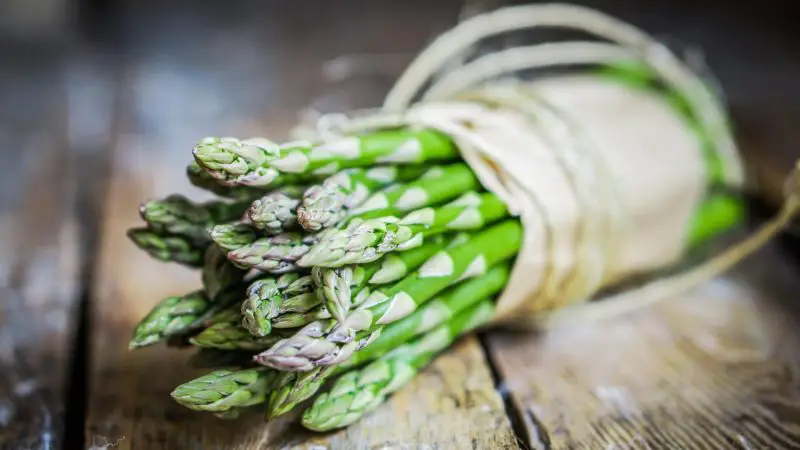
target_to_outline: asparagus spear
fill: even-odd
[[[383,284],[398,280],[422,265],[425,261],[447,245],[458,240],[454,235],[449,236],[439,235],[431,238],[424,242],[422,246],[403,252],[388,255],[380,260],[363,265],[351,265],[335,268],[314,267],[311,272],[317,289],[317,296],[323,300],[326,308],[337,321],[342,321],[353,305],[353,293],[357,294],[368,284]]]
[[[151,345],[165,340],[170,336],[181,334],[191,327],[200,316],[207,311],[211,303],[202,291],[196,291],[182,296],[170,296],[158,303],[154,309],[141,320],[134,330],[132,339],[129,344],[129,349],[135,349]]]
[[[243,317],[242,322],[243,327],[253,336],[262,337],[271,333],[273,327],[277,323],[279,329],[287,320],[280,317],[292,313],[306,313],[322,303],[314,292],[314,287],[311,276],[298,277],[293,274],[287,274],[277,278],[268,277],[257,280],[250,285],[247,292],[247,297],[242,304],[241,311]]]
[[[260,337],[254,337],[245,329],[241,326],[240,321],[234,322],[223,322],[217,323],[207,328],[197,335],[189,339],[190,343],[198,347],[227,350],[245,350],[260,351],[264,349],[269,348],[282,338],[281,336],[271,335]]]
[[[145,203],[140,207],[140,215],[150,228],[158,232],[184,236],[198,243],[206,243],[210,240],[207,229],[217,223],[237,220],[242,217],[249,203],[245,201],[231,202],[217,201],[207,202],[202,204],[194,203],[182,195],[174,194],[160,200],[152,200]]]
[[[432,360],[435,355],[448,347],[460,336],[474,328],[488,322],[494,313],[494,306],[491,301],[485,300],[472,308],[413,342],[395,349],[384,357],[359,370],[348,372],[338,379],[330,391],[319,396],[310,408],[303,413],[302,423],[306,428],[317,431],[326,431],[346,426],[353,423],[380,405],[387,396],[399,390],[416,376],[419,371]]]
[[[190,343],[198,347],[228,350],[261,350],[269,347],[281,339],[281,335],[270,335],[262,337],[254,337],[242,325],[242,315],[238,306],[234,306],[219,313],[210,320],[211,325],[190,339]]]
[[[358,207],[349,211],[349,217],[365,217],[372,218],[377,217],[399,215],[405,212],[441,203],[455,198],[467,192],[480,189],[481,185],[470,168],[463,162],[449,165],[433,167],[415,181],[405,184],[399,184],[372,195]]]
[[[488,267],[514,256],[521,245],[522,233],[520,224],[515,220],[507,220],[478,234],[462,245],[441,251],[428,260],[420,269],[385,291],[375,290],[365,301],[361,308],[351,312],[345,320],[334,327],[324,324],[318,324],[319,332],[315,334],[301,333],[279,341],[273,346],[255,357],[258,363],[280,370],[291,371],[306,371],[320,365],[334,365],[344,362],[356,350],[366,347],[379,335],[384,326],[406,317],[421,305],[442,290],[463,279],[483,275]]]
[[[316,231],[333,226],[343,218],[347,210],[359,206],[373,192],[394,182],[416,178],[425,172],[424,166],[413,165],[411,166],[381,166],[368,169],[364,168],[353,168],[340,171],[326,179],[322,184],[313,186],[305,192],[302,203],[297,212],[300,223],[305,230]]]
[[[127,231],[127,235],[138,247],[146,252],[153,258],[166,262],[175,262],[192,267],[199,267],[203,265],[204,252],[206,246],[195,244],[183,236],[161,233],[145,228],[134,228]]]
[[[223,251],[216,246],[210,245],[206,251],[201,276],[204,289],[208,298],[213,299],[221,292],[231,287],[239,284],[244,278],[247,272],[235,266],[228,261],[227,256]]]
[[[503,288],[508,278],[509,268],[506,264],[492,267],[484,276],[461,282],[427,303],[408,317],[387,326],[379,338],[369,346],[356,352],[345,362],[336,366],[316,367],[308,372],[286,372],[276,379],[274,388],[269,397],[268,415],[272,418],[287,413],[299,404],[312,396],[322,385],[328,377],[338,374],[383,355],[399,345],[444,323],[468,308],[484,300],[488,300]]]
[[[303,267],[317,266],[326,267],[337,267],[347,264],[371,262],[394,250],[407,250],[421,245],[425,237],[443,233],[453,230],[474,230],[507,216],[508,212],[503,202],[491,193],[481,194],[469,192],[450,204],[437,208],[428,207],[411,212],[401,219],[392,216],[366,220],[355,220],[343,230],[333,230],[321,238],[297,263]]]
[[[200,166],[196,161],[192,161],[186,168],[186,175],[192,185],[199,188],[213,193],[218,196],[241,200],[251,200],[264,193],[264,191],[246,186],[225,186],[221,184]]]
[[[234,138],[204,138],[193,150],[196,162],[221,184],[234,185],[261,186],[273,185],[286,174],[329,175],[344,168],[369,166],[380,163],[419,163],[436,160],[450,160],[458,157],[458,152],[448,138],[432,130],[403,130],[376,131],[359,137],[348,137],[335,142],[315,146],[307,142],[292,142],[280,145],[261,138],[241,140]]]
[[[253,243],[258,239],[258,233],[250,224],[241,222],[237,223],[220,224],[210,228],[209,233],[211,238],[217,246],[226,251],[231,251]]]
[[[272,381],[276,375],[274,371],[257,368],[238,370],[239,371],[219,370],[181,385],[170,394],[178,403],[193,410],[216,412],[225,412],[235,408],[241,408],[263,403],[266,399]]]
[[[231,250],[228,254],[229,261],[242,268],[251,268],[275,274],[280,274],[298,270],[297,261],[310,250],[311,246],[319,240],[319,235],[305,235],[294,232],[287,232],[272,237],[256,239],[249,244]]]
[[[225,320],[224,311],[234,301],[242,297],[241,286],[233,286],[221,292],[212,300],[201,290],[192,292],[183,296],[175,296],[167,297],[156,305],[140,322],[134,330],[133,337],[129,344],[130,349],[142,347],[173,338],[184,338],[196,330],[210,326],[219,321]]]
[[[269,235],[276,235],[296,228],[297,224],[297,214],[295,210],[300,203],[300,200],[285,193],[281,192],[274,192],[266,195],[254,201],[247,212],[253,227],[264,232]]]

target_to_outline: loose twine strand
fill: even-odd
[[[416,98],[420,98],[423,105],[429,102],[463,100],[498,104],[549,124],[550,142],[558,142],[559,159],[577,186],[575,191],[596,192],[606,186],[603,205],[612,212],[603,215],[596,211],[582,211],[581,226],[595,230],[594,238],[583,245],[599,248],[602,258],[579,260],[578,264],[595,264],[577,271],[588,278],[576,290],[587,297],[596,294],[610,269],[625,222],[625,212],[615,200],[614,183],[603,183],[603,176],[608,173],[574,124],[551,105],[517,86],[497,90],[499,78],[512,76],[523,70],[574,64],[595,64],[637,59],[647,63],[668,86],[682,93],[702,124],[708,131],[725,166],[726,182],[737,190],[744,186],[744,171],[733,139],[726,125],[724,108],[699,78],[664,46],[635,27],[587,7],[559,4],[544,4],[509,7],[470,18],[440,36],[413,61],[388,94],[381,109],[356,111],[350,114],[331,114],[320,117],[315,125],[317,139],[328,140],[367,130],[417,124],[410,116]],[[769,240],[784,229],[800,211],[800,161],[788,181],[785,201],[777,215],[744,240],[693,268],[596,301],[540,313],[511,324],[550,329],[618,316],[674,296],[724,272],[765,245]],[[563,27],[579,29],[612,42],[606,43],[585,41],[548,43],[512,48],[488,54],[454,67],[453,62],[482,40],[495,35],[537,27]],[[482,182],[511,206],[520,199],[520,188],[506,173],[488,174],[485,162],[477,161],[476,153],[490,156],[503,150],[448,125],[447,120],[424,123],[457,138],[458,143],[470,147],[462,150],[466,160],[475,170]],[[569,130],[572,140],[565,139],[563,130]],[[558,284],[550,280],[550,290]],[[546,291],[544,297],[558,293]]]

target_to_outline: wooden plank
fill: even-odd
[[[131,22],[120,25],[122,30],[146,30],[148,40],[133,31],[123,38],[138,45],[127,55],[119,132],[112,156],[112,178],[108,187],[94,301],[88,414],[85,432],[86,446],[124,448],[371,448],[428,446],[432,448],[514,448],[516,443],[486,362],[475,339],[467,340],[435,364],[393,400],[363,422],[347,430],[327,435],[304,433],[290,418],[266,424],[258,415],[235,422],[222,421],[184,409],[169,398],[169,392],[179,384],[203,373],[186,367],[187,352],[158,347],[130,353],[126,347],[133,326],[162,296],[184,292],[200,285],[197,272],[151,260],[125,239],[124,230],[138,223],[137,206],[141,200],[178,191],[201,197],[181,176],[193,142],[206,134],[283,136],[297,120],[297,112],[317,98],[317,106],[333,109],[351,108],[375,94],[375,82],[360,86],[359,97],[347,95],[341,83],[332,91],[320,87],[322,63],[346,52],[369,53],[378,49],[406,54],[423,45],[435,23],[453,20],[458,7],[431,9],[421,16],[404,12],[390,2],[365,2],[362,17],[380,18],[380,26],[351,22],[343,10],[306,11],[303,5],[279,7],[281,15],[260,3],[235,18],[218,9],[180,10],[180,21],[168,20],[174,10],[131,10]],[[226,30],[224,34],[207,33],[204,25],[213,18],[215,28]],[[319,19],[315,28],[299,24],[310,17]]]
[[[0,65],[0,132],[3,143],[3,175],[0,179],[0,318],[0,449],[57,448],[61,446],[65,417],[65,384],[69,377],[69,359],[74,333],[74,317],[79,269],[79,227],[75,212],[75,168],[67,149],[66,104],[61,59],[48,49],[39,48],[15,50],[0,47],[0,59],[15,63]]]
[[[796,301],[800,282],[796,265],[787,263],[786,256],[773,247],[759,254],[730,275],[713,280],[688,293],[622,317],[555,330],[535,338],[525,334],[497,333],[487,338],[491,354],[515,410],[525,428],[528,447],[550,449],[585,448],[660,448],[725,449],[800,448],[800,393],[797,389],[800,357],[800,306]]]

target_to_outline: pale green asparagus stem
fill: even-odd
[[[210,240],[207,228],[219,223],[240,220],[247,208],[249,203],[245,201],[231,202],[214,201],[201,204],[193,202],[181,195],[175,194],[161,200],[151,200],[140,206],[140,215],[150,229],[163,234],[181,235],[198,244],[207,244]]]
[[[225,412],[235,408],[241,408],[263,403],[266,399],[270,387],[277,374],[273,371],[258,368],[234,371],[226,370],[219,370],[181,385],[170,394],[176,402],[192,410],[215,412]]]
[[[387,255],[380,260],[362,265],[351,265],[335,268],[313,267],[312,272],[317,290],[317,294],[323,301],[327,310],[338,321],[342,321],[352,307],[357,306],[354,302],[356,295],[368,284],[385,284],[400,279],[423,264],[427,259],[446,246],[466,237],[463,233],[459,235],[444,235],[434,236],[426,240],[422,246],[403,252],[399,252]]]
[[[280,339],[282,335],[270,335],[263,337],[254,337],[241,325],[242,317],[239,306],[235,305],[212,319],[213,324],[206,328],[198,334],[190,339],[191,344],[198,347],[228,350],[259,350],[268,348]]]
[[[216,246],[210,245],[206,251],[204,263],[201,274],[202,281],[205,292],[208,297],[213,299],[222,292],[231,287],[239,284],[245,277],[247,271],[238,268],[228,261],[226,253]]]
[[[282,317],[292,313],[307,313],[322,303],[314,292],[314,287],[311,276],[296,277],[292,274],[287,274],[277,278],[267,277],[255,281],[249,286],[246,298],[241,307],[243,327],[253,336],[262,337],[270,334],[273,327],[280,328],[290,320]],[[291,277],[295,279],[286,284],[286,280]]]
[[[146,252],[153,258],[166,262],[175,262],[192,267],[200,267],[203,263],[206,246],[197,244],[183,236],[160,233],[150,229],[144,228],[134,228],[127,231],[127,235],[138,247]]]
[[[350,357],[353,352],[369,345],[380,333],[385,326],[408,316],[421,305],[447,287],[463,279],[483,275],[488,267],[513,257],[520,248],[522,237],[521,225],[515,220],[508,220],[477,234],[464,244],[441,251],[432,257],[414,273],[384,291],[376,290],[365,300],[361,308],[351,312],[344,321],[329,331],[321,326],[318,335],[296,335],[280,341],[268,350],[258,355],[256,359],[259,363],[279,370],[292,371],[306,371],[320,365],[333,365],[342,363]]]
[[[409,211],[439,204],[456,198],[468,192],[480,189],[481,185],[470,168],[463,162],[449,165],[433,167],[413,182],[395,185],[371,196],[359,206],[348,211],[348,218],[357,217],[375,218],[385,216],[397,216]]]
[[[392,216],[366,220],[355,219],[344,230],[333,230],[324,236],[298,261],[298,265],[305,267],[317,266],[326,267],[339,267],[346,264],[361,264],[379,259],[382,255],[396,250],[401,251],[416,247],[422,244],[425,237],[456,230],[476,230],[507,216],[508,212],[503,202],[492,193],[480,194],[471,191],[450,204],[436,208],[429,207],[413,211],[401,219]]]
[[[129,347],[133,349],[175,339],[179,342],[185,342],[185,338],[197,330],[207,327],[218,321],[226,320],[221,313],[236,300],[241,298],[243,290],[242,286],[233,286],[228,289],[219,293],[215,298],[211,299],[202,291],[197,291],[181,296],[175,296],[167,297],[156,305],[140,322],[135,329]]]
[[[293,232],[289,232],[270,237],[258,239],[249,244],[231,250],[228,254],[229,260],[238,267],[253,269],[275,274],[280,274],[299,270],[298,260],[309,251],[312,245],[318,241],[318,235],[305,235]]]
[[[427,170],[424,166],[417,165],[409,166],[382,166],[371,168],[353,168],[340,171],[326,179],[322,184],[313,186],[305,192],[302,203],[297,212],[299,222],[304,229],[311,231],[316,231],[333,226],[343,218],[348,210],[359,206],[375,191],[397,181],[407,180],[417,178]]]
[[[258,239],[258,232],[250,224],[244,223],[230,223],[228,224],[219,224],[210,229],[209,232],[211,238],[217,246],[226,251],[231,251],[251,244]]]
[[[230,185],[265,186],[274,184],[287,175],[329,175],[345,168],[370,166],[382,163],[422,163],[428,161],[452,160],[458,158],[458,153],[451,141],[445,135],[429,130],[390,130],[371,133],[358,137],[347,137],[337,141],[316,146],[306,142],[293,142],[279,145],[262,138],[243,140],[232,138],[204,138],[193,150],[195,160],[219,183]]]
[[[460,336],[481,325],[488,323],[494,313],[494,304],[488,300],[471,308],[451,321],[436,328],[415,341],[395,349],[384,357],[368,365],[362,369],[349,372],[340,377],[329,392],[323,394],[316,399],[311,407],[304,412],[301,423],[307,428],[316,431],[326,431],[350,425],[377,407],[391,394],[399,390],[415,377],[422,368],[426,365],[439,353],[446,349]]]
[[[403,343],[444,323],[468,308],[482,301],[488,301],[504,287],[508,279],[509,271],[508,265],[504,264],[492,268],[483,276],[459,283],[428,302],[411,315],[386,327],[379,338],[369,346],[356,352],[345,362],[336,366],[317,367],[307,372],[285,372],[276,380],[274,388],[269,397],[268,415],[272,418],[286,413],[313,395],[324,383],[327,378],[380,357]]]
[[[288,195],[282,192],[274,192],[266,195],[252,202],[248,212],[251,225],[255,228],[271,236],[295,229],[298,226],[296,209],[300,203],[299,199]]]
[[[196,161],[192,161],[187,167],[186,172],[187,177],[192,185],[199,188],[213,193],[218,196],[241,200],[251,200],[263,194],[264,190],[260,190],[245,186],[225,186],[221,184],[200,166]]]
[[[194,324],[197,319],[209,309],[211,303],[202,291],[196,291],[183,296],[172,296],[164,299],[147,315],[139,323],[134,330],[132,339],[129,344],[130,349],[140,348],[164,341],[171,336],[184,333]]]

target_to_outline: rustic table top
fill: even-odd
[[[200,282],[197,272],[151,260],[128,241],[123,231],[138,222],[137,207],[142,200],[176,191],[199,198],[206,194],[190,186],[182,175],[192,142],[205,135],[285,135],[307,105],[326,111],[372,106],[415,52],[457,20],[462,1],[392,1],[358,2],[358,12],[334,2],[244,2],[231,10],[215,2],[129,2],[80,19],[105,26],[88,28],[65,43],[1,44],[0,54],[15,64],[0,64],[0,134],[3,138],[0,207],[0,449],[57,448],[171,449],[176,448],[451,448],[622,449],[645,448],[753,449],[800,448],[800,268],[790,246],[779,240],[732,272],[678,297],[614,319],[537,335],[494,330],[463,339],[375,412],[347,430],[322,435],[305,432],[291,416],[268,424],[258,414],[235,422],[215,420],[176,405],[167,395],[176,385],[200,374],[186,365],[187,351],[160,347],[130,353],[126,347],[133,326],[159,298],[191,289]],[[661,7],[659,14],[646,14],[629,5],[619,11],[645,28],[705,47],[740,120],[743,146],[767,205],[780,202],[780,182],[800,152],[797,148],[800,89],[793,80],[800,67],[796,38],[773,26],[781,17],[748,19],[700,6],[681,15]]]

